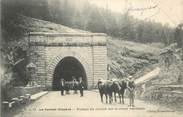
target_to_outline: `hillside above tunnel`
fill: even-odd
[[[163,45],[159,44],[154,44],[156,45],[148,44],[150,45],[126,41],[121,41],[115,38],[109,37],[107,41],[108,59],[108,67],[109,65],[111,69],[108,73],[110,78],[121,78],[126,77],[129,75],[133,75],[138,73],[138,72],[146,70],[147,71],[152,69],[154,64],[158,63],[158,56]],[[34,32],[53,33],[79,33],[92,34],[91,32],[78,29],[69,28],[69,27],[47,21],[42,20],[29,17],[22,15],[17,15],[16,18],[11,20],[13,22],[10,24],[6,24],[10,27],[16,30],[14,34],[9,34],[11,35],[7,37],[5,34],[4,39],[6,41],[13,37],[15,39],[5,44],[10,47],[20,46],[25,52],[28,46],[27,41],[27,37],[30,32]],[[4,32],[8,32],[9,30],[7,26],[4,30]]]
[[[107,40],[108,60],[108,74],[109,78],[122,78],[126,77],[130,75],[134,75],[137,78],[152,70],[157,66],[159,65],[158,61],[160,57],[161,50],[163,49],[164,45],[160,43],[143,44],[141,43],[120,40],[116,38],[110,37],[109,36]],[[4,48],[8,47],[12,47],[19,46],[25,51],[26,51],[28,45],[27,44],[27,40],[26,36],[31,32],[35,32],[54,33],[82,33],[91,34],[91,32],[78,29],[69,28],[69,27],[43,20],[33,18],[22,15],[17,15],[16,18],[11,20],[12,22],[9,26],[11,25],[12,30],[15,29],[15,34],[9,34],[9,36],[6,36],[6,35],[9,30],[7,26],[6,29],[2,29],[5,36],[4,36],[5,45],[8,45]],[[13,40],[6,43],[7,40],[11,40],[12,36],[14,38]]]
[[[159,55],[161,50],[163,47],[163,45],[161,43],[145,44],[127,41],[122,41],[112,37],[108,39],[108,62],[110,69],[109,73],[109,77],[114,78],[124,78],[130,76],[128,75],[132,75],[136,78],[137,78],[149,71],[153,70],[156,66],[158,66]]]

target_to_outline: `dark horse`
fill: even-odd
[[[113,86],[114,98],[115,102],[117,102],[116,95],[117,94],[118,94],[120,102],[121,104],[121,101],[124,105],[124,96],[125,90],[127,87],[127,83],[123,80],[119,80],[117,81],[113,81]]]
[[[116,95],[117,93],[119,96],[120,102],[121,104],[121,98],[122,100],[123,105],[124,103],[124,93],[127,86],[126,87],[126,82],[124,81],[117,81],[107,80],[103,81],[105,80],[102,80],[98,81],[98,87],[101,98],[101,102],[103,102],[103,96],[104,94],[106,98],[106,102],[107,104],[109,99],[109,103],[112,103],[113,99],[112,96],[113,98],[113,92],[114,94],[114,98],[115,102],[117,102]]]
[[[106,103],[109,103],[107,102],[112,103],[112,91],[113,93],[112,88],[113,90],[112,86],[113,88],[113,82],[108,80],[103,81],[105,80],[101,80],[99,81],[98,82],[98,87],[101,99],[101,102],[103,102],[103,95],[105,95],[106,99]]]

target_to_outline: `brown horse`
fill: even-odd
[[[113,90],[112,92],[113,87],[112,89],[113,86],[113,82],[108,80],[102,80],[98,81],[98,87],[101,99],[101,102],[103,102],[103,95],[105,95],[106,99],[106,103],[109,103],[107,102],[112,103],[112,94]]]
[[[125,91],[127,88],[127,82],[125,80],[121,80],[120,82],[119,80],[119,84],[121,88],[119,92],[120,103],[121,103],[121,99],[123,104],[124,104],[124,95]]]

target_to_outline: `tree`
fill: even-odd
[[[182,48],[182,61],[183,59],[183,24],[179,24],[175,30],[175,35],[174,36],[176,43],[177,41],[177,46],[181,48]]]
[[[93,8],[89,17],[89,21],[87,23],[87,28],[86,26],[87,30],[94,32],[103,33],[107,32],[106,31],[106,29],[104,20],[99,11],[97,8]]]
[[[178,47],[183,47],[183,24],[179,24],[175,30],[175,32],[174,36],[175,40],[177,43]]]

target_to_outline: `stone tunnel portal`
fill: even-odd
[[[83,77],[82,78],[86,86],[87,89],[87,79],[85,70],[83,66],[76,58],[72,57],[68,56],[70,57],[66,57],[61,60],[57,65],[54,72],[53,76],[52,89],[55,90],[59,90],[60,82],[61,78],[65,80],[67,82],[72,82],[74,76],[78,82],[79,78],[79,77]]]

